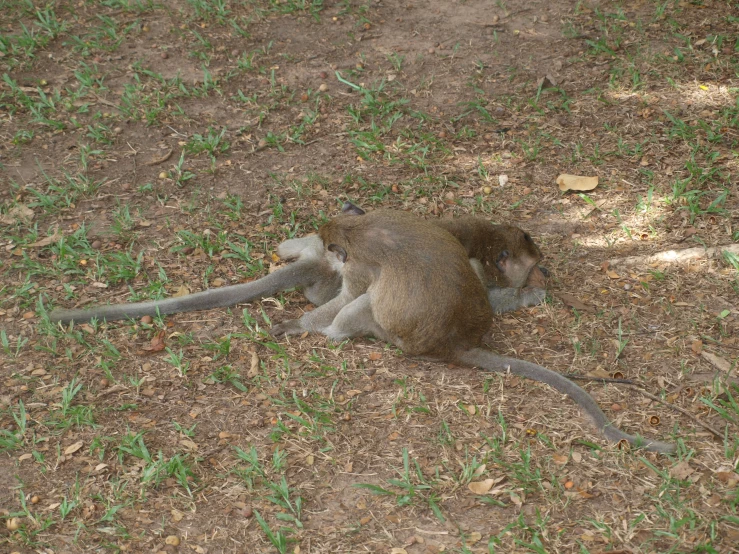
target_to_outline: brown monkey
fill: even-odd
[[[181,297],[76,310],[56,309],[51,312],[50,319],[64,323],[88,321],[94,319],[112,320],[160,315],[230,306],[269,296],[290,288],[303,287],[307,299],[316,305],[322,305],[337,295],[341,285],[341,277],[324,256],[323,244],[317,234],[282,242],[276,250],[282,259],[295,261],[260,279],[248,283],[208,290]],[[503,225],[495,226],[479,218],[463,217],[458,224],[453,220],[434,220],[434,222],[449,229],[469,250],[472,263],[481,279],[489,286],[489,301],[496,312],[501,313],[540,303],[546,296],[542,278],[538,286],[521,288],[528,277],[542,273],[535,265],[541,256],[538,248],[524,232],[513,226]],[[341,209],[344,215],[365,215],[364,211],[347,201]]]
[[[370,335],[397,345],[410,355],[442,360],[490,371],[507,371],[548,384],[577,402],[608,440],[616,442],[623,440],[651,451],[670,453],[676,449],[673,445],[639,438],[626,434],[611,423],[595,401],[588,393],[564,376],[532,363],[498,355],[479,347],[492,322],[493,311],[487,300],[486,290],[469,262],[468,253],[458,240],[442,228],[403,212],[378,210],[361,217],[338,216],[318,229],[329,260],[334,256],[340,261],[343,281],[340,295],[296,320],[287,321],[272,328],[275,337],[312,331],[323,333],[334,340]]]

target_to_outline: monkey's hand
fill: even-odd
[[[521,289],[509,288],[488,288],[488,299],[495,313],[500,314],[513,311],[522,308],[537,305],[544,301],[546,297],[546,289],[528,286]]]
[[[272,327],[270,334],[276,338],[282,338],[289,335],[300,335],[307,331],[303,328],[299,319],[294,319],[292,320],[288,320]]]

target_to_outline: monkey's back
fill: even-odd
[[[487,299],[487,292],[470,265],[467,253],[458,240],[444,229],[405,212],[378,210],[362,216],[339,216],[322,227],[320,233],[325,245],[337,244],[346,250],[345,283],[352,284],[352,275],[370,277],[365,289],[370,295],[373,318],[409,355],[426,355],[447,358],[457,349],[477,346],[489,328],[493,315]],[[363,293],[361,284],[356,294]]]

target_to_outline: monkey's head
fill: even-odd
[[[497,254],[495,261],[495,266],[504,277],[509,287],[520,288],[526,285],[532,271],[541,258],[541,252],[529,234],[517,227],[501,224],[498,228],[504,240],[499,242],[501,249]]]

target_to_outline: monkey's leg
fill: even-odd
[[[381,340],[392,342],[388,337],[387,333],[381,328],[374,318],[371,307],[371,298],[369,293],[364,293],[348,304],[344,306],[334,319],[331,324],[322,331],[322,332],[334,341],[341,341],[352,337],[369,336],[373,336]]]
[[[343,307],[352,302],[355,297],[343,289],[340,294],[326,303],[305,314],[300,319],[289,320],[274,326],[270,332],[273,336],[278,337],[290,335],[301,334],[305,332],[324,332],[324,329],[330,326]]]

